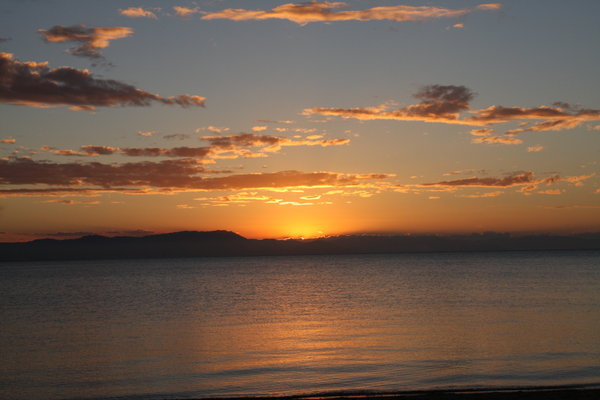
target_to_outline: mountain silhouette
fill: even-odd
[[[600,250],[600,233],[594,233],[574,235],[541,235],[515,236],[504,233],[491,233],[460,235],[402,235],[394,236],[360,235],[339,236],[306,240],[286,239],[282,240],[270,239],[249,239],[229,231],[219,230],[215,231],[184,231],[138,237],[126,236],[109,237],[98,235],[89,235],[74,239],[39,239],[28,242],[10,243],[0,243],[0,261],[66,260],[89,259],[207,257],[236,256],[281,255],[397,253],[422,252],[497,251],[544,250]]]

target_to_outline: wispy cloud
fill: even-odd
[[[120,9],[119,12],[121,15],[133,18],[146,18],[157,19],[157,14],[156,16],[155,11],[159,11],[161,9],[155,9],[151,10],[149,9],[145,9],[141,7],[130,7],[126,9]]]
[[[180,17],[186,18],[191,16],[202,12],[198,7],[192,8],[180,6],[173,6],[173,9],[176,15]]]
[[[16,143],[16,139],[12,138],[7,138],[3,139],[0,139],[0,143],[7,144],[12,144]]]
[[[463,16],[477,10],[494,10],[500,8],[500,4],[483,4],[474,8],[460,9],[449,9],[440,7],[400,5],[375,7],[361,10],[349,10],[341,11],[335,10],[349,6],[343,2],[321,1],[313,1],[302,3],[287,3],[268,10],[229,9],[205,14],[202,19],[206,20],[219,19],[226,19],[236,21],[278,19],[288,20],[301,25],[317,22],[352,21],[375,21],[380,20],[403,21],[420,21],[443,18],[454,18]]]
[[[508,136],[483,136],[485,137],[480,137],[472,139],[472,143],[498,144],[513,145],[521,144],[524,142],[520,139]]]
[[[332,139],[310,138],[292,139],[284,137],[254,134],[241,134],[232,136],[205,136],[201,139],[208,141],[211,145],[213,152],[220,153],[230,152],[242,156],[247,156],[252,154],[249,148],[260,148],[262,152],[278,152],[282,147],[289,146],[319,146],[324,147],[344,145],[349,143],[350,139]]]
[[[537,145],[533,146],[529,146],[527,149],[528,152],[539,152],[544,150],[544,147],[541,145]]]
[[[198,159],[205,158],[263,157],[270,153],[279,152],[283,147],[300,146],[316,146],[325,147],[345,145],[349,143],[350,139],[324,139],[319,134],[300,139],[254,134],[240,134],[231,136],[205,136],[201,138],[209,143],[209,146],[195,147],[189,147],[185,146],[172,148],[150,147],[125,148],[97,145],[86,145],[80,146],[80,150],[62,149],[56,149],[50,146],[43,146],[40,150],[57,155],[68,156],[89,156],[94,157],[118,154],[135,157],[159,157],[192,158]]]
[[[407,192],[416,189],[432,189],[442,191],[455,191],[456,189],[473,188],[494,188],[503,189],[517,187],[521,193],[528,194],[537,189],[541,185],[549,186],[558,184],[562,182],[578,186],[582,186],[584,181],[596,175],[593,174],[562,177],[556,173],[543,178],[539,178],[531,171],[525,171],[523,172],[518,172],[502,177],[480,177],[476,176],[462,179],[440,181],[436,182],[405,185],[397,185],[396,191]],[[460,197],[495,197],[503,192],[492,194],[488,193],[481,195],[469,195]],[[556,194],[558,189],[550,189],[537,193]]]
[[[218,127],[210,125],[209,126],[198,128],[194,132],[198,134],[207,131],[215,134],[219,134],[230,130],[230,128],[226,127]]]
[[[69,67],[49,68],[47,62],[22,62],[14,58],[12,54],[0,52],[0,75],[2,79],[0,86],[0,102],[37,107],[68,106],[76,110],[92,110],[96,107],[137,106],[148,106],[154,103],[159,103],[184,107],[197,106],[204,106],[205,97],[190,95],[179,95],[171,97],[163,97],[115,80],[97,79],[86,69],[81,70]]]
[[[462,179],[429,183],[424,183],[417,186],[423,187],[504,187],[502,188],[516,186],[529,185],[540,182],[535,179],[533,172],[522,172],[524,173],[515,174],[500,178],[492,177],[474,177]]]
[[[454,124],[454,123],[468,125],[472,124],[481,125],[480,123],[473,123],[463,120],[459,120],[460,112],[469,110],[469,103],[474,96],[473,92],[464,86],[446,85],[430,85],[424,87],[413,96],[422,102],[395,110],[388,110],[386,105],[363,108],[331,108],[319,107],[304,109],[303,115],[339,116],[345,118],[352,118],[362,120],[376,120],[383,119],[405,121],[413,121],[436,122]]]
[[[492,106],[482,109],[472,109],[470,103],[474,96],[474,92],[464,86],[446,85],[430,85],[424,87],[413,96],[422,102],[393,110],[386,104],[371,107],[339,108],[317,107],[305,109],[302,113],[306,116],[316,115],[333,116],[363,120],[387,120],[433,122],[437,123],[469,125],[482,127],[470,131],[471,135],[478,137],[471,142],[475,143],[498,144],[522,144],[522,140],[514,138],[515,135],[525,132],[559,131],[573,129],[585,122],[600,121],[600,110],[580,108],[563,102],[558,102],[551,106],[523,107]],[[504,135],[498,136],[492,136],[495,130],[489,126],[514,121],[520,122],[519,127],[506,131]],[[529,120],[542,120],[531,124]]]
[[[42,29],[38,30],[46,42],[56,43],[57,42],[77,42],[82,44],[67,51],[74,56],[86,57],[94,59],[103,58],[100,50],[109,46],[112,40],[128,37],[133,33],[133,29],[126,27],[93,27],[89,28],[84,25],[77,25],[73,26],[55,26],[47,30]]]

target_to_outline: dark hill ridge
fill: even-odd
[[[85,236],[75,239],[41,239],[23,243],[0,243],[0,261],[65,260],[89,259],[149,258],[201,257],[208,256],[298,255],[315,254],[358,254],[426,252],[488,251],[533,250],[600,250],[600,233],[595,233],[563,236],[547,235],[513,236],[509,234],[493,233],[462,235],[413,235],[393,236],[355,235],[303,240],[248,239],[232,232],[220,230],[207,232],[185,231],[136,237],[123,236],[111,237],[96,235]]]

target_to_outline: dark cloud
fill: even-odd
[[[344,118],[352,118],[362,120],[387,120],[432,122],[478,126],[486,127],[471,130],[470,134],[483,137],[472,140],[476,143],[521,144],[521,140],[509,137],[522,132],[533,132],[566,130],[575,128],[583,123],[600,120],[600,110],[594,109],[586,109],[563,102],[557,102],[552,106],[522,107],[514,106],[510,107],[494,105],[483,109],[471,109],[470,103],[475,94],[469,89],[463,86],[445,85],[430,85],[424,87],[413,96],[422,102],[391,111],[387,105],[371,107],[345,108],[337,108],[317,107],[304,110],[304,115],[338,116]],[[520,127],[506,132],[504,136],[490,136],[494,131],[488,126],[511,121],[520,121]],[[526,120],[542,120],[530,126]]]
[[[363,120],[385,119],[407,121],[417,121],[468,124],[471,122],[459,119],[460,112],[469,110],[469,103],[473,98],[475,94],[465,86],[445,85],[430,85],[424,87],[413,96],[422,102],[395,110],[388,110],[385,105],[376,107],[342,109],[344,108],[326,108],[320,107],[303,110],[305,115],[315,114],[329,116],[338,116]]]
[[[263,152],[253,153],[250,149],[257,148],[264,152],[271,153],[279,151],[284,146],[319,146],[323,147],[343,145],[349,143],[350,139],[323,139],[319,135],[312,137],[293,139],[275,136],[252,134],[242,134],[231,136],[206,136],[202,138],[211,144],[207,147],[188,147],[184,146],[172,148],[149,147],[139,148],[121,148],[97,145],[85,145],[80,147],[81,151],[69,150],[58,150],[46,145],[41,149],[57,155],[72,156],[95,156],[119,154],[136,157],[185,157],[190,158],[218,157],[225,153],[230,153],[225,157],[234,158],[241,156],[248,157],[266,156]]]
[[[474,177],[463,179],[437,182],[433,183],[425,183],[418,186],[430,187],[432,186],[439,187],[509,187],[514,186],[529,185],[536,182],[533,172],[528,171],[521,173],[507,176],[502,178],[486,177]]]
[[[0,102],[38,107],[69,106],[73,109],[92,110],[96,107],[139,106],[148,106],[155,102],[170,105],[177,105],[182,107],[199,106],[204,106],[205,98],[199,96],[181,95],[170,97],[165,97],[142,90],[130,85],[114,80],[97,79],[87,70],[80,70],[69,67],[49,68],[47,62],[23,62],[13,58],[12,54],[0,52]]]
[[[203,167],[193,160],[167,160],[159,162],[147,162],[116,164],[105,164],[96,162],[86,163],[58,163],[35,161],[25,158],[10,160],[0,160],[0,184],[21,185],[30,185],[35,184],[73,186],[92,185],[107,188],[118,186],[136,186],[173,187],[184,186],[192,181],[191,177],[203,171]]]
[[[74,56],[85,57],[95,59],[102,58],[101,49],[108,47],[111,40],[127,37],[133,33],[133,29],[126,27],[97,27],[89,28],[84,25],[77,25],[73,26],[55,26],[47,30],[41,29],[38,31],[46,42],[56,43],[57,42],[76,42],[82,44],[67,51]]]
[[[168,134],[163,136],[163,138],[167,140],[183,140],[188,139],[192,136],[185,134]]]
[[[542,106],[529,108],[525,107],[518,107],[492,106],[485,109],[471,111],[476,114],[470,120],[484,123],[497,123],[520,119],[565,120],[574,120],[587,121],[600,119],[600,110],[585,109],[573,110],[573,108],[569,106],[565,108],[560,107]],[[566,103],[558,103],[564,105]]]
[[[105,164],[96,162],[86,163],[57,163],[20,158],[8,160],[4,159],[0,160],[0,185],[39,185],[62,186],[59,190],[78,189],[88,192],[95,190],[89,185],[104,189],[124,188],[124,190],[154,188],[200,190],[219,190],[257,188],[356,186],[391,177],[387,174],[345,174],[334,172],[314,172],[286,171],[270,173],[242,174],[207,178],[200,176],[204,171],[202,165],[190,159],[170,160],[158,162],[146,162],[115,164]],[[0,195],[18,194],[14,191],[32,190],[32,188],[1,190]],[[40,193],[53,189],[43,188]]]

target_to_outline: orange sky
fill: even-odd
[[[5,3],[0,27],[0,242],[45,237],[67,238],[93,233],[112,235],[193,230],[227,229],[252,238],[312,237],[354,233],[439,233],[492,231],[574,233],[600,230],[600,179],[598,161],[600,122],[600,101],[596,67],[600,61],[596,48],[598,3],[586,2],[574,9],[567,4],[534,2],[483,3],[469,0],[422,5],[420,1],[395,2],[295,3],[261,0],[249,4],[232,1],[175,3],[156,0],[150,6],[110,0],[86,6],[59,0],[55,6],[36,4],[36,12],[18,2]]]

